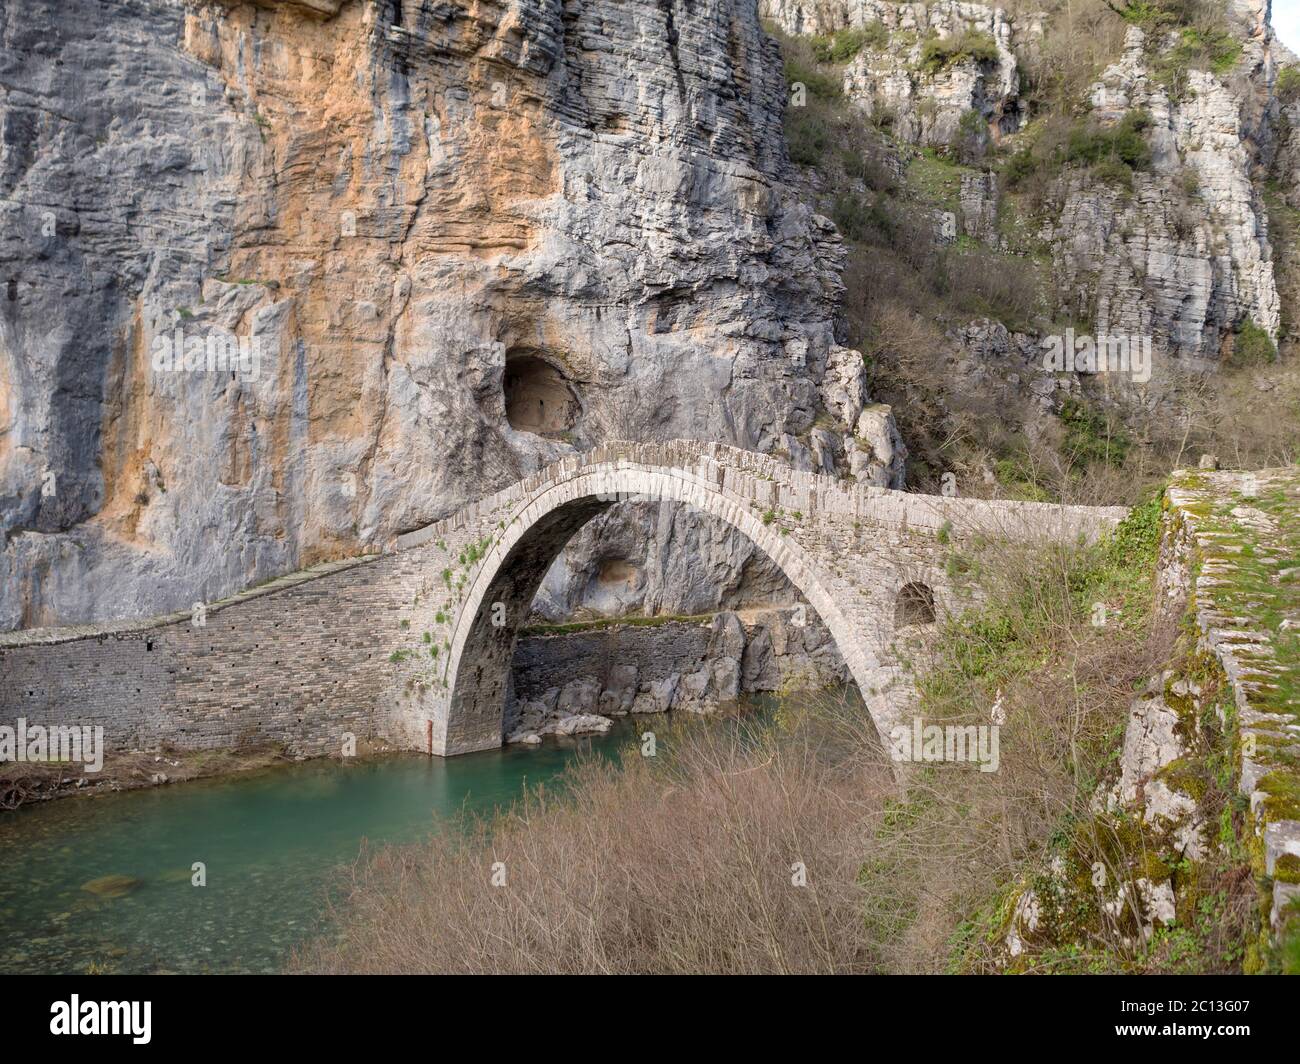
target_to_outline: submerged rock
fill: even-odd
[[[102,898],[119,898],[127,895],[142,885],[142,879],[122,874],[111,874],[91,880],[81,885],[81,890],[95,895]]]
[[[572,716],[565,717],[554,723],[554,733],[558,735],[599,734],[606,732],[612,727],[612,721],[607,718],[593,714],[580,714]]]

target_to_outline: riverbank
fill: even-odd
[[[306,755],[289,753],[282,744],[260,744],[236,749],[208,749],[184,751],[169,747],[155,751],[133,751],[117,754],[106,754],[100,772],[85,772],[80,765],[64,762],[11,762],[0,764],[0,814],[23,806],[68,797],[91,797],[239,774],[308,760]],[[358,740],[356,757],[372,757],[394,752],[395,748],[382,741]]]

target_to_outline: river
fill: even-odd
[[[0,817],[0,973],[277,972],[295,943],[321,929],[326,896],[340,869],[357,859],[364,845],[411,842],[426,837],[463,809],[486,812],[519,796],[524,787],[553,781],[577,755],[612,756],[635,740],[643,719],[622,719],[606,736],[549,740],[537,747],[515,746],[449,759],[396,755],[362,761],[312,760],[231,776],[89,798],[68,798],[28,806]],[[101,896],[83,887],[106,876],[126,877],[118,896]],[[206,886],[192,885],[194,862],[205,865]]]

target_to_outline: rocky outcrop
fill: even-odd
[[[1019,128],[1027,111],[1019,95],[1019,71],[1013,47],[1013,22],[1003,9],[953,0],[931,3],[894,3],[883,0],[762,0],[762,11],[790,34],[826,34],[838,31],[861,31],[866,38],[844,69],[844,94],[877,124],[888,128],[891,134],[907,142],[926,146],[950,145],[965,136],[996,139]],[[1039,19],[1027,19],[1024,27],[1027,40],[1035,35]]]
[[[506,742],[532,743],[544,736],[607,730],[612,718],[669,711],[710,712],[735,701],[743,693],[821,687],[848,682],[847,669],[825,626],[804,607],[758,610],[742,619],[733,612],[720,612],[708,621],[666,621],[649,625],[614,624],[577,632],[531,635],[520,640],[515,653],[512,677],[514,696],[505,718]]]
[[[995,247],[999,246],[998,220],[999,192],[997,175],[992,171],[974,173],[962,172],[959,199],[961,231],[965,234],[981,242]]]
[[[629,502],[613,508],[581,528],[551,568],[531,608],[542,621],[562,621],[574,616],[698,615],[741,608],[755,602],[794,602],[795,592],[783,574],[747,537],[730,527],[683,507],[646,502]]]
[[[849,474],[857,481],[879,487],[901,489],[905,487],[905,465],[907,451],[888,405],[870,403],[864,362],[860,352],[840,347],[833,347],[822,387],[823,404],[836,418],[840,424],[852,426],[852,434],[841,439],[823,429],[813,429],[812,442],[815,460],[828,472],[834,472],[842,454]]]
[[[1047,253],[1051,262],[1048,309],[1054,319],[1084,323],[1094,336],[1150,336],[1159,358],[1180,359],[1180,371],[1213,369],[1234,350],[1235,338],[1249,322],[1277,341],[1283,320],[1274,241],[1262,186],[1271,171],[1284,195],[1295,190],[1294,91],[1277,92],[1279,70],[1292,60],[1273,37],[1266,0],[1230,0],[1221,28],[1170,28],[1149,32],[1130,24],[1122,51],[1090,90],[1086,115],[1070,101],[1049,121],[1027,126],[1025,102],[1019,97],[1021,63],[1038,58],[1051,23],[1048,15],[1010,17],[994,6],[964,3],[894,4],[871,0],[764,0],[764,11],[788,33],[835,35],[827,53],[843,62],[843,94],[893,139],[938,149],[947,160],[980,165],[986,144],[1002,138],[1014,154],[1043,134],[1061,139],[1038,174],[1039,202],[1016,205],[1002,229],[1026,228],[1009,241],[998,225],[1003,190],[992,173],[965,171],[936,214],[934,242],[951,245],[963,235],[1018,256]],[[1071,155],[1074,138],[1112,130],[1140,114],[1145,121],[1140,135],[1150,156],[1132,171],[1088,165],[1088,151]],[[1075,123],[1075,130],[1050,129],[1053,123]],[[1212,42],[1212,56],[1198,54]],[[1042,196],[1043,177],[1052,188]]]
[[[1192,754],[1197,727],[1187,710],[1201,707],[1203,693],[1199,683],[1176,675],[1171,669],[1150,685],[1145,697],[1133,701],[1121,751],[1119,777],[1105,798],[1105,807],[1112,812],[1127,808],[1136,811],[1142,822],[1160,831],[1171,850],[1187,860],[1200,861],[1205,857],[1207,846],[1194,788],[1189,789],[1185,779],[1180,786],[1177,770],[1183,760]]]
[[[907,449],[894,421],[890,407],[885,404],[874,404],[863,409],[857,417],[854,436],[845,443],[849,470],[855,479],[880,487],[902,488],[904,482]]]
[[[791,610],[766,610],[755,613],[746,628],[747,641],[742,660],[742,691],[775,692],[796,688],[818,688],[847,681],[849,676],[839,651],[826,628],[816,617],[797,609]]]
[[[1150,942],[1157,929],[1173,927],[1195,909],[1197,878],[1185,871],[1200,866],[1216,847],[1201,803],[1206,790],[1202,761],[1211,749],[1198,724],[1198,716],[1213,705],[1218,694],[1170,670],[1152,680],[1144,694],[1132,702],[1120,755],[1118,778],[1093,796],[1094,817],[1018,896],[1002,935],[1006,962],[1014,968],[1020,958],[1045,946],[1060,947],[1088,937],[1128,950]]]
[[[819,387],[832,351],[842,248],[832,225],[803,206],[785,185],[780,54],[746,1],[595,3],[574,10],[527,0],[460,6],[413,0],[398,5],[336,0],[252,4],[39,0],[0,11],[0,277],[8,288],[0,309],[0,629],[140,615],[214,599],[280,572],[377,547],[561,456],[611,438],[705,438],[825,464],[808,439],[821,412]],[[666,544],[681,524],[654,518],[642,569],[670,574],[694,567]],[[243,344],[243,362],[225,362],[225,343]],[[742,556],[726,579],[744,583]]]
[[[1185,88],[1174,96],[1152,67],[1172,44],[1150,41],[1140,28],[1129,27],[1123,58],[1108,68],[1090,94],[1094,117],[1104,125],[1117,123],[1134,110],[1151,118],[1144,134],[1151,150],[1150,172],[1134,174],[1132,192],[1080,174],[1069,178],[1060,211],[1047,231],[1059,290],[1074,294],[1066,309],[1094,321],[1097,335],[1151,335],[1160,349],[1184,358],[1216,364],[1229,337],[1247,320],[1276,338],[1280,311],[1265,210],[1251,177],[1257,158],[1249,112],[1252,85],[1207,70],[1187,69]],[[1248,41],[1237,67],[1249,67],[1272,40]]]
[[[1274,171],[1286,202],[1293,210],[1300,210],[1300,62],[1290,67],[1294,89],[1280,101],[1279,114],[1279,137],[1277,153],[1274,162]]]

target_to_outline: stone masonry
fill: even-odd
[[[1264,922],[1272,932],[1279,929],[1300,899],[1300,743],[1300,701],[1296,694],[1296,676],[1300,669],[1300,479],[1294,470],[1280,469],[1254,472],[1186,471],[1178,475],[1169,489],[1170,517],[1160,572],[1161,595],[1168,603],[1186,599],[1196,624],[1199,649],[1214,661],[1227,679],[1231,705],[1219,713],[1234,740],[1238,790],[1249,801],[1248,848],[1256,874],[1268,883],[1270,894]]]
[[[907,704],[907,684],[891,648],[896,599],[907,583],[930,587],[939,615],[960,605],[944,565],[951,552],[973,537],[1010,540],[1094,537],[1123,517],[1123,510],[926,496],[858,485],[792,469],[773,458],[717,444],[676,441],[664,444],[611,443],[563,460],[424,529],[396,537],[384,553],[307,570],[205,606],[201,626],[191,614],[174,614],[147,621],[13,632],[0,636],[0,719],[24,718],[31,724],[103,725],[109,751],[169,743],[194,749],[273,739],[308,754],[336,750],[348,733],[383,737],[409,748],[450,755],[499,746],[515,639],[546,569],[570,537],[594,515],[629,497],[682,502],[735,526],[777,564],[831,633],[877,724],[885,730]]]

